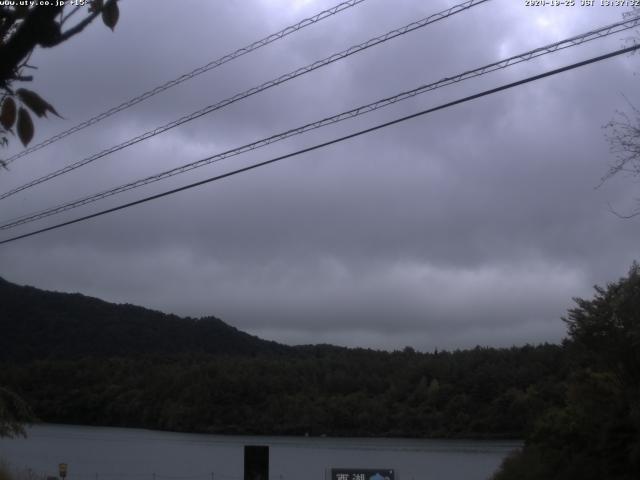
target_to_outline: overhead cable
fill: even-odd
[[[242,173],[275,163],[285,159],[293,157],[338,143],[428,114],[483,97],[581,67],[640,49],[640,44],[638,44],[579,62],[532,76],[450,102],[390,121],[331,140],[287,154],[212,177],[180,187],[81,217],[0,241],[1,245],[81,222],[155,200]]]
[[[24,150],[4,160],[4,164],[9,164],[18,159],[43,148],[99,122],[115,114],[133,106],[166,90],[189,80],[201,74],[216,68],[226,63],[290,35],[308,26],[312,25],[365,1],[366,0],[348,0],[288,27],[223,56],[176,78],[145,92],[99,114]]]
[[[223,152],[110,189],[50,208],[18,217],[0,224],[0,230],[5,230],[38,220],[95,202],[114,195],[130,190],[235,156],[239,155],[306,132],[365,114],[430,91],[511,66],[548,54],[636,27],[640,24],[640,17],[606,26],[541,47],[471,70],[430,83],[335,115],[282,132]]]
[[[88,157],[6,192],[0,196],[0,200],[4,199],[17,193],[72,171],[106,156],[143,141],[232,104],[236,102],[293,79],[382,43],[444,19],[490,0],[469,0],[425,18],[366,41],[312,63],[221,101],[198,110],[159,127]]]

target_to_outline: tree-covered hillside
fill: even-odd
[[[362,350],[309,349],[303,354],[284,357],[192,356],[58,360],[0,364],[0,383],[10,386],[27,400],[41,419],[49,422],[142,427],[194,432],[368,436],[467,437],[522,437],[536,415],[563,398],[564,355],[559,347],[548,345],[505,350],[481,349],[452,353],[424,354],[409,352],[390,353]]]
[[[133,426],[172,430],[227,433],[419,436],[424,437],[522,437],[538,413],[560,401],[564,394],[565,354],[559,346],[548,345],[506,349],[480,348],[459,352],[419,353],[409,347],[400,353],[324,346],[288,347],[247,335],[212,317],[198,320],[181,318],[129,305],[116,305],[85,296],[47,292],[2,281],[0,285],[0,383],[22,395],[42,421],[98,425]]]
[[[0,278],[0,361],[28,361],[38,359],[67,359],[89,357],[131,356],[153,354],[161,355],[186,353],[254,355],[282,353],[288,351],[287,347],[246,334],[213,317],[197,319],[179,317],[132,305],[118,305],[82,295],[43,291],[32,287],[15,285]]]

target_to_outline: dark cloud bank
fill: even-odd
[[[64,291],[76,291],[118,302],[129,302],[184,315],[215,315],[241,329],[289,344],[323,342],[379,348],[461,348],[478,344],[498,346],[560,340],[564,333],[561,318],[575,296],[590,296],[592,285],[617,279],[638,256],[639,220],[621,220],[608,212],[608,203],[623,211],[633,207],[638,185],[628,179],[616,179],[595,190],[611,159],[601,126],[629,101],[637,100],[637,57],[626,56],[489,97],[150,204],[1,247],[0,274],[11,281]],[[248,99],[3,202],[3,219],[16,216],[174,166],[422,84],[618,20],[623,10],[589,8],[531,10],[516,2],[495,1]],[[157,2],[151,15],[145,2],[123,2],[120,22],[114,35],[97,24],[68,44],[33,56],[38,67],[36,87],[68,119],[38,122],[36,141],[251,41],[332,5],[331,1],[257,0],[234,2]],[[3,191],[292,69],[453,4],[434,2],[369,0],[354,9],[207,74],[13,164],[0,178]],[[623,46],[624,34],[415,98],[384,111],[279,144],[91,207],[85,213],[293,150],[541,71]]]

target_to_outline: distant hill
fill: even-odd
[[[292,348],[244,333],[214,317],[206,317],[198,319],[180,317],[128,304],[115,304],[79,294],[72,294],[47,291],[28,286],[19,286],[0,278],[0,361],[29,361],[39,359],[73,359],[85,357],[96,357],[100,358],[120,356],[198,354],[255,356],[287,353]]]
[[[566,349],[556,345],[523,346],[506,349],[482,348],[450,352],[419,353],[410,348],[393,352],[320,345],[292,347],[266,341],[242,332],[213,317],[198,319],[180,317],[130,305],[118,305],[82,295],[45,291],[0,280],[0,385],[22,396],[44,422],[135,427],[180,431],[239,434],[438,437],[521,437],[541,411],[562,404],[567,371]]]

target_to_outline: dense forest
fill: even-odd
[[[16,391],[31,404],[37,416],[44,421],[79,424],[133,426],[181,431],[227,433],[338,435],[358,436],[521,437],[535,415],[562,397],[563,356],[559,347],[544,346],[505,350],[485,349],[428,355],[409,352],[385,353],[361,350],[342,350],[311,348],[289,358],[268,358],[189,356],[61,360],[40,360],[24,363],[5,363],[0,366],[0,382]]]
[[[0,277],[0,361],[22,362],[37,359],[68,359],[88,357],[108,357],[153,354],[161,355],[187,353],[254,355],[260,353],[288,352],[291,348],[272,342],[266,341],[239,331],[214,317],[206,317],[201,319],[183,318],[131,305],[117,305],[79,294],[69,294],[44,291],[31,287],[14,285]]]
[[[187,319],[128,305],[117,305],[80,295],[49,292],[0,281],[0,383],[24,397],[41,421],[97,425],[132,426],[181,431],[231,433],[443,437],[523,437],[536,414],[559,402],[564,394],[563,381],[567,374],[564,350],[558,346],[546,345],[506,349],[478,348],[468,351],[419,353],[410,348],[393,352],[323,346],[288,347],[247,335],[214,318]]]
[[[577,306],[570,310],[566,319],[569,336],[564,345],[569,362],[569,375],[565,381],[565,393],[561,403],[545,410],[534,422],[526,437],[524,448],[506,460],[494,480],[634,480],[640,477],[640,266],[634,263],[627,277],[610,284],[605,288],[597,287],[593,300],[576,299]]]
[[[237,330],[214,318],[187,319],[126,305],[116,305],[83,296],[47,292],[0,281],[0,385],[24,398],[41,421],[95,425],[131,426],[180,431],[243,434],[289,434],[294,435],[525,438],[524,447],[505,460],[495,479],[632,480],[640,470],[640,267],[634,263],[627,277],[597,290],[592,300],[577,299],[567,316],[568,338],[560,345],[540,345],[502,349],[481,347],[465,350],[420,353],[409,347],[393,352],[343,348],[325,345],[291,347],[267,342]]]

